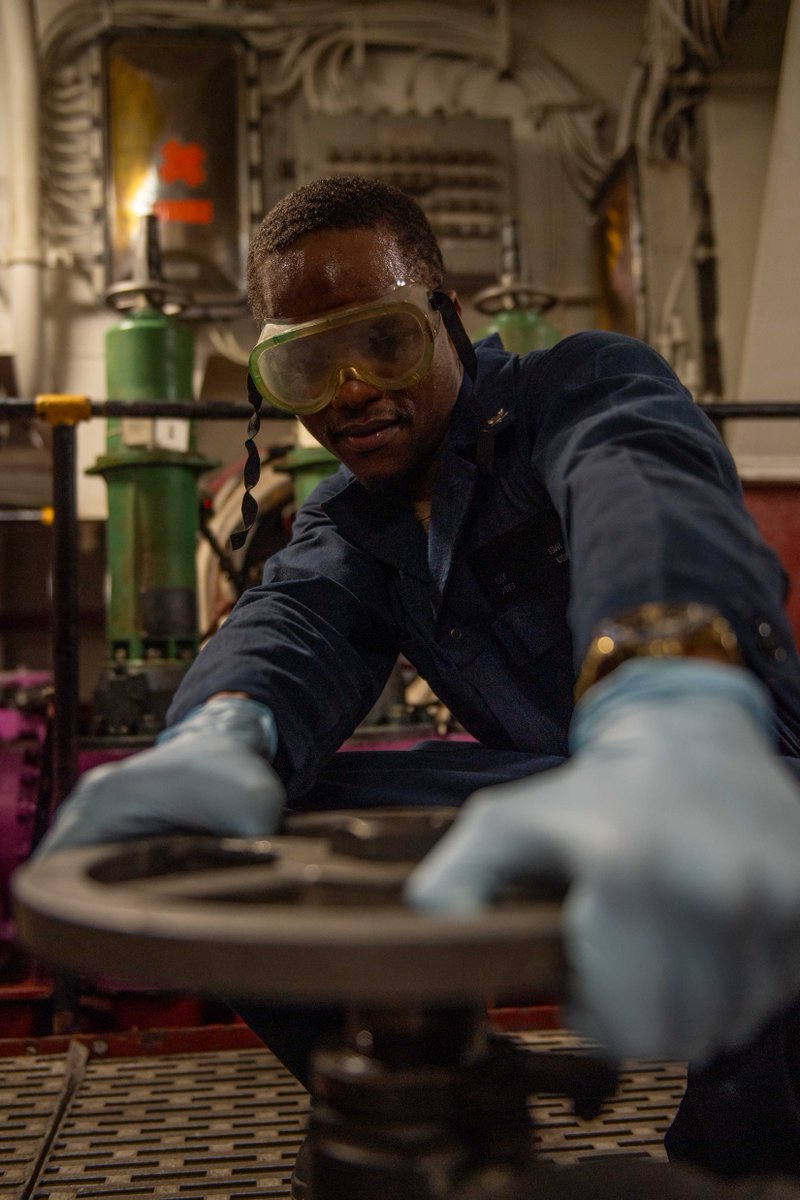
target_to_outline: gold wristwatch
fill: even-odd
[[[710,606],[693,602],[681,604],[653,602],[643,604],[614,618],[607,618],[598,626],[583,662],[575,687],[575,700],[579,700],[589,688],[626,660],[639,657],[661,659],[688,657],[706,658],[734,665],[741,665],[742,661],[735,632],[726,619]]]

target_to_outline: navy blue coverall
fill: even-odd
[[[800,764],[800,663],[783,609],[786,575],[745,510],[734,466],[716,431],[662,359],[648,346],[617,334],[581,333],[523,358],[504,352],[495,338],[479,344],[476,388],[464,377],[443,451],[427,536],[406,499],[390,491],[369,493],[344,468],[321,484],[297,515],[290,545],[267,561],[262,583],[248,590],[188,671],[169,712],[174,722],[218,691],[242,691],[272,708],[280,737],[275,764],[294,810],[398,804],[459,804],[476,788],[545,770],[565,758],[575,678],[597,622],[648,601],[699,601],[713,606],[732,622],[748,666],[772,693],[778,752]],[[670,1137],[672,1151],[718,1170],[800,1169],[800,1117],[786,1052],[787,1020],[776,1022],[754,1048],[695,1074]],[[478,744],[444,744],[407,751],[335,753],[375,703],[401,651]],[[309,1045],[334,1014],[246,1010],[243,1014],[302,1079]],[[794,1127],[794,1158],[783,1165],[774,1161],[773,1119],[785,1135]],[[765,1143],[753,1129],[755,1103],[764,1107]],[[491,463],[478,448],[480,424],[492,445]]]

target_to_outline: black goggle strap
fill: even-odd
[[[253,409],[253,413],[249,419],[245,444],[247,455],[243,473],[245,490],[241,507],[241,513],[244,528],[231,534],[229,541],[233,550],[238,550],[244,543],[258,516],[258,503],[251,494],[260,477],[260,455],[255,441],[260,429],[260,417],[262,402],[262,397],[248,371],[247,381],[248,399]]]
[[[481,472],[491,472],[494,460],[494,429],[485,419],[479,404],[475,387],[477,375],[477,359],[473,345],[463,325],[451,299],[446,293],[434,290],[431,294],[431,305],[434,310],[440,312],[447,332],[467,375],[472,383],[468,402],[478,424],[478,438],[476,450],[476,463]]]
[[[459,317],[451,298],[444,292],[435,290],[431,293],[430,302],[433,310],[440,312],[449,337],[454,346],[467,374],[474,384],[477,374],[477,360],[472,343]]]

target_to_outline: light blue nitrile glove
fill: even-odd
[[[270,708],[250,699],[226,696],[212,699],[162,734],[156,746],[116,763],[100,766],[86,773],[59,810],[55,822],[35,852],[37,857],[62,849],[188,831],[221,836],[263,836],[275,831],[280,822],[285,796],[280,779],[269,764],[277,745],[275,723]]]
[[[409,899],[429,911],[473,912],[506,886],[556,876],[569,883],[564,912],[564,938],[571,975],[565,1015],[572,1026],[618,1055],[702,1060],[752,1038],[777,1009],[800,993],[800,788],[773,750],[769,701],[761,684],[744,669],[693,659],[667,661],[637,660],[626,663],[590,690],[577,708],[571,732],[572,761],[540,776],[482,791],[471,798],[451,831],[410,877]]]

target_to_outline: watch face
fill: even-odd
[[[706,627],[713,627],[715,620],[720,620],[719,615],[714,609],[700,603],[670,604],[651,602],[617,618],[609,632],[623,640],[630,640],[631,636],[643,638],[686,636]]]
[[[726,619],[709,606],[695,602],[676,604],[650,602],[603,622],[589,649],[576,684],[575,695],[578,700],[592,684],[607,675],[628,658],[643,657],[658,659],[671,659],[683,657],[703,657],[736,664],[741,662],[736,635]]]

